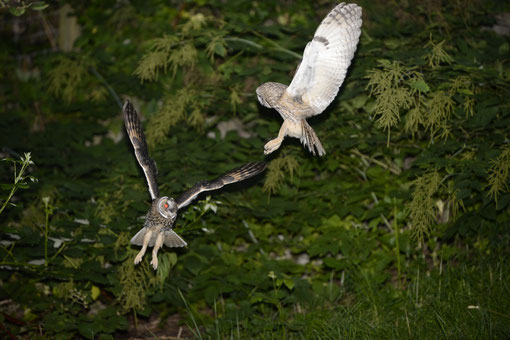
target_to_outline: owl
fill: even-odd
[[[130,102],[126,101],[123,107],[124,121],[128,136],[133,146],[136,159],[143,170],[148,184],[148,188],[152,201],[151,206],[147,214],[143,228],[130,240],[131,244],[142,246],[133,263],[138,264],[142,259],[148,247],[153,247],[151,264],[156,271],[158,264],[157,252],[164,245],[171,247],[183,247],[188,244],[173,230],[178,211],[189,204],[202,192],[219,189],[228,184],[235,183],[247,179],[260,173],[266,168],[266,162],[248,163],[226,173],[213,180],[200,181],[182,194],[176,199],[166,196],[160,196],[156,180],[157,170],[156,164],[149,156],[146,141],[138,114]]]
[[[279,131],[278,137],[265,144],[263,153],[268,154],[279,148],[285,136],[300,138],[302,143],[314,156],[316,152],[321,156],[325,154],[325,150],[316,134],[305,119],[322,113],[335,98],[344,80],[348,68],[354,55],[361,32],[362,10],[357,4],[340,3],[325,17],[317,29],[312,40],[305,47],[302,60],[295,73],[294,77],[289,85],[273,82],[268,82],[259,86],[256,90],[258,100],[263,106],[276,109],[280,114],[284,121]]]

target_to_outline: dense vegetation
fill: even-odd
[[[282,120],[275,111],[258,106],[254,88],[266,80],[289,83],[306,43],[323,17],[336,3],[328,1],[136,1],[65,1],[50,4],[0,1],[1,9],[0,162],[0,336],[7,338],[125,338],[131,336],[209,338],[504,338],[510,335],[510,135],[510,38],[496,30],[510,5],[497,1],[357,1],[363,8],[363,30],[357,52],[339,96],[323,114],[310,120],[328,154],[321,158],[311,156],[295,139],[287,138],[278,152],[264,158],[262,145],[276,135]],[[132,262],[139,249],[128,242],[139,229],[150,203],[146,185],[122,126],[121,102],[128,98],[141,110],[152,158],[158,163],[160,192],[175,196],[200,179],[212,178],[240,164],[264,159],[270,163],[264,175],[201,198],[179,215],[175,228],[189,244],[187,248],[160,250],[158,272],[151,270],[149,255],[136,267]]]

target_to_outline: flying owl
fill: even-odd
[[[256,91],[259,102],[265,107],[277,109],[284,121],[279,131],[278,137],[265,144],[263,153],[268,154],[279,148],[285,136],[298,137],[313,155],[317,152],[321,156],[326,153],[318,137],[306,120],[308,118],[322,113],[335,98],[342,83],[355,52],[361,31],[362,16],[362,8],[355,4],[340,3],[325,17],[317,29],[312,40],[306,45],[302,60],[289,86],[274,82],[268,82],[259,86]]]
[[[189,204],[202,192],[219,189],[228,184],[235,183],[247,179],[260,173],[266,168],[266,162],[248,163],[228,172],[213,180],[199,182],[175,199],[167,196],[160,197],[156,179],[157,169],[156,164],[149,156],[146,141],[138,114],[130,102],[126,101],[123,107],[124,121],[127,132],[134,149],[135,156],[145,175],[148,185],[148,190],[152,200],[152,204],[147,214],[143,228],[130,240],[131,244],[142,246],[142,248],[135,258],[134,263],[138,264],[142,259],[148,247],[153,247],[151,263],[155,271],[158,266],[157,252],[164,245],[171,247],[183,247],[188,244],[172,230],[178,211]]]

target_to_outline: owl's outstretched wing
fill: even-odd
[[[267,163],[263,162],[258,162],[256,163],[247,163],[242,166],[230,171],[215,179],[210,181],[200,181],[177,198],[176,202],[179,210],[180,209],[186,206],[201,193],[205,191],[209,191],[219,189],[228,184],[235,183],[247,179],[260,173],[265,170]]]
[[[133,146],[135,155],[138,162],[142,168],[148,183],[148,190],[153,200],[159,197],[159,193],[156,180],[157,170],[156,164],[149,156],[146,141],[138,114],[130,102],[127,100],[123,107],[124,121],[128,135]]]
[[[305,48],[302,61],[297,70],[292,81],[287,89],[287,93],[291,96],[300,98],[313,109],[311,115],[322,113],[335,97],[345,78],[347,70],[355,53],[361,31],[362,18],[361,20],[362,8],[355,4],[340,3],[325,17],[315,32],[314,37]]]

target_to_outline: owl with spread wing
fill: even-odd
[[[306,120],[308,118],[322,113],[335,98],[345,78],[347,70],[355,53],[361,32],[362,10],[357,4],[340,3],[325,17],[317,29],[312,40],[306,45],[301,62],[289,86],[280,83],[268,82],[259,86],[256,91],[259,102],[265,107],[277,109],[284,121],[279,131],[278,137],[265,144],[263,153],[268,154],[279,148],[285,136],[300,138],[301,142],[313,154],[318,153],[320,157],[326,153],[318,137]]]
[[[266,162],[248,163],[226,173],[213,180],[200,181],[182,194],[176,199],[166,196],[160,196],[156,180],[157,170],[156,164],[149,156],[146,141],[138,114],[130,102],[126,101],[123,107],[124,121],[128,136],[133,146],[136,158],[144,173],[148,184],[148,190],[152,200],[152,204],[147,214],[143,228],[130,240],[131,244],[142,246],[142,248],[135,258],[134,263],[138,264],[142,259],[148,247],[153,247],[151,263],[155,271],[158,266],[157,252],[164,245],[171,247],[183,247],[188,244],[173,230],[174,223],[177,217],[177,212],[192,202],[202,192],[220,189],[225,185],[235,183],[247,179],[260,173],[266,168]]]

